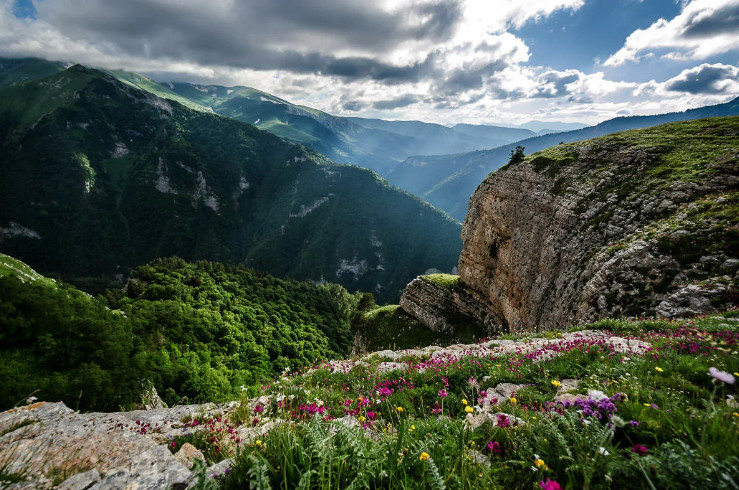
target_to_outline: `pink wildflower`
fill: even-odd
[[[500,445],[497,441],[490,441],[487,446],[488,451],[493,453],[495,454],[499,454],[503,451]]]
[[[547,477],[546,481],[540,481],[540,485],[543,490],[561,490],[562,487],[561,487],[559,483],[548,478]]]
[[[640,456],[645,456],[648,452],[648,447],[640,444],[635,444],[632,448],[632,452],[637,454]]]
[[[447,393],[446,389],[441,389],[443,390],[439,390],[438,395],[440,397],[444,398],[448,396],[448,391]]]

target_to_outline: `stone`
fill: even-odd
[[[110,470],[102,480],[90,488],[90,490],[111,490],[125,488],[135,488],[139,490],[155,490],[165,488],[175,490],[187,488],[192,474],[183,464],[176,460],[165,446],[157,446],[136,456],[127,464]]]
[[[97,483],[101,480],[101,476],[97,469],[93,469],[88,471],[74,475],[66,479],[66,480],[56,487],[57,490],[87,490]]]
[[[186,466],[189,469],[193,469],[194,464],[196,459],[206,462],[206,459],[201,451],[196,448],[196,447],[189,443],[185,443],[175,455],[176,459]]]

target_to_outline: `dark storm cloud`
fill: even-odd
[[[680,92],[685,92],[693,94],[719,94],[727,92],[727,84],[719,83],[726,81],[739,81],[739,69],[733,66],[718,64],[712,65],[704,64],[697,67],[684,71],[679,75],[667,81],[664,88],[669,91]]]
[[[684,32],[685,37],[709,37],[721,34],[733,34],[739,36],[739,5],[726,5],[718,9],[707,16],[701,16],[702,12],[698,12],[687,20]]]
[[[415,81],[431,74],[429,61],[407,65],[396,65],[381,61],[385,52],[406,41],[419,40],[441,43],[450,38],[461,18],[458,0],[440,0],[407,6],[391,13],[382,10],[370,2],[348,2],[344,0],[254,0],[235,2],[189,0],[175,3],[163,0],[88,0],[82,10],[76,0],[46,0],[38,4],[38,17],[53,25],[70,38],[95,42],[114,54],[178,60],[209,66],[227,66],[260,70],[281,70],[339,76],[348,79],[369,79],[392,83]],[[328,54],[343,49],[361,50],[366,55],[345,57]]]
[[[388,110],[400,108],[410,105],[419,101],[419,98],[415,95],[411,94],[407,94],[393,99],[377,101],[378,102],[373,103],[372,108],[379,110]]]

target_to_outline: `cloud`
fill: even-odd
[[[664,52],[663,56],[672,59],[703,59],[739,48],[739,0],[694,0],[684,5],[682,12],[671,20],[659,19],[646,29],[638,29],[628,36],[623,47],[604,61],[604,66],[618,66],[630,61],[638,61],[646,56],[653,55],[657,52]]]
[[[386,100],[380,100],[373,103],[372,106],[374,109],[381,110],[388,110],[406,107],[419,101],[418,96],[411,94],[407,94],[392,99]]]
[[[664,90],[675,92],[684,92],[692,94],[735,94],[739,93],[739,68],[730,65],[718,64],[702,64],[702,65],[682,71],[679,75],[664,82]]]

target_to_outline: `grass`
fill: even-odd
[[[577,328],[604,331],[604,335],[565,341],[560,335],[545,336],[551,343],[532,352],[407,359],[407,370],[378,372],[379,358],[364,362],[350,361],[346,369],[333,371],[325,367],[280,376],[259,390],[270,401],[257,407],[244,398],[241,419],[256,418],[250,422],[258,436],[230,446],[236,460],[228,475],[213,482],[224,488],[557,488],[553,482],[564,488],[729,488],[739,477],[739,411],[732,400],[739,395],[736,384],[721,383],[708,374],[711,366],[730,374],[739,371],[739,311],[735,310],[718,315],[681,321],[631,320],[605,320]],[[604,340],[618,335],[647,343],[649,349],[617,353]],[[579,379],[575,404],[555,401],[559,382],[568,378]],[[493,388],[504,382],[522,385],[509,399],[494,399]],[[475,414],[490,414],[485,422],[473,424],[469,409]],[[284,422],[269,432],[265,424],[276,420]],[[394,309],[385,307],[374,315],[393,314]],[[559,355],[544,362],[537,361],[553,351]]]
[[[29,266],[23,262],[7,255],[0,253],[0,277],[13,275],[19,278],[24,282],[28,281],[32,282],[39,281],[44,284],[51,286],[55,286],[55,282],[52,279],[45,277],[38,273]]]
[[[422,279],[426,281],[436,285],[446,290],[451,290],[455,288],[459,282],[459,276],[450,274],[438,273],[440,274],[431,274],[422,276]]]

